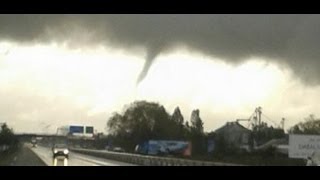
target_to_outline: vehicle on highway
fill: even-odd
[[[32,147],[37,147],[37,142],[36,138],[32,138],[31,141]]]
[[[114,147],[112,150],[112,151],[117,152],[125,152],[123,148],[119,147]]]
[[[53,148],[52,149],[53,153],[53,157],[54,159],[57,158],[61,158],[59,157],[66,158],[68,159],[69,157],[69,149],[67,145],[65,144],[55,144]]]
[[[191,142],[186,141],[160,140],[150,140],[143,143],[137,145],[135,149],[135,152],[140,154],[157,155],[166,155],[185,156],[190,156],[191,154]]]
[[[125,152],[125,150],[123,148],[119,147],[105,146],[105,150],[107,151],[120,152]]]
[[[110,151],[112,151],[112,147],[110,146],[105,146],[105,150]]]

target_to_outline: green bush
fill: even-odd
[[[0,135],[0,147],[3,148],[1,151],[9,151],[14,149],[18,147],[18,141],[17,137],[16,137],[11,129],[10,130],[6,124],[4,124],[1,126]]]

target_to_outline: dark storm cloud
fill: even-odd
[[[320,62],[320,51],[318,50],[320,43],[320,15],[0,15],[0,37],[3,39],[29,43],[57,41],[67,41],[72,44],[76,45],[83,44],[87,45],[100,44],[106,44],[127,49],[134,47],[143,47],[146,51],[146,62],[138,80],[142,80],[146,75],[155,58],[161,53],[169,51],[177,45],[186,45],[192,50],[201,52],[224,60],[234,64],[240,63],[247,58],[254,56],[265,57],[269,59],[276,59],[278,64],[288,66],[307,84],[315,85],[320,83],[320,72],[318,69]],[[86,40],[81,43],[84,38]]]

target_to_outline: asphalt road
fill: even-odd
[[[10,166],[46,166],[46,164],[31,150],[28,146],[24,145],[23,145],[19,151],[14,154],[11,161]]]
[[[34,148],[30,147],[33,152],[48,166],[56,166],[54,165],[61,166],[133,166],[135,165],[131,164],[120,162],[92,156],[80,154],[79,153],[71,152],[69,153],[69,157],[66,161],[62,159],[58,160],[55,163],[52,157],[52,152],[50,148],[38,146],[39,147]]]

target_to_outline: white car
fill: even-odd
[[[53,148],[52,147],[53,156],[54,160],[56,158],[61,158],[59,157],[67,158],[68,160],[69,156],[69,150],[67,145],[65,144],[55,144]]]
[[[112,151],[117,152],[125,152],[123,148],[119,147],[114,147],[112,150]]]

